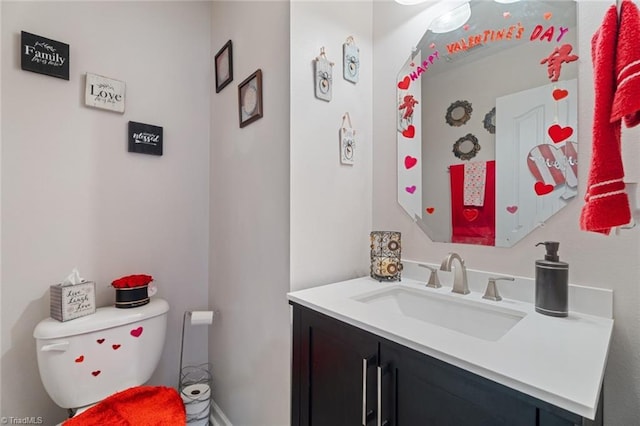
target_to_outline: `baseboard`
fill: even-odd
[[[210,424],[213,426],[233,426],[232,424],[221,409],[215,402],[212,398],[211,403],[211,407]]]

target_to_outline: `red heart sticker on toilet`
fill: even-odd
[[[95,377],[97,376],[102,372],[99,370],[95,370],[97,371],[93,371],[91,374]]]
[[[404,162],[406,170],[407,169],[409,169],[413,167],[417,164],[417,158],[412,157],[410,156],[406,156]]]
[[[509,213],[514,214],[517,212],[518,208],[518,206],[514,205],[512,206],[507,206],[506,209]]]
[[[409,125],[407,129],[402,132],[402,135],[407,138],[414,138],[415,134],[415,128],[413,125]]]
[[[130,333],[132,336],[137,338],[138,337],[142,334],[143,330],[143,327],[141,326],[137,328],[130,331]]]
[[[112,346],[113,350],[116,350],[120,348],[122,346],[119,344],[113,344]]]
[[[98,344],[100,344],[104,343],[105,339],[103,337],[102,339],[98,339],[96,340]]]
[[[553,124],[555,125],[550,126],[548,130],[549,135],[554,142],[554,143],[558,143],[563,141],[567,139],[573,134],[573,130],[570,126],[562,127],[557,124]]]
[[[549,184],[545,184],[539,181],[535,183],[534,188],[535,191],[537,195],[545,195],[553,191],[554,187],[554,186]]]
[[[553,98],[557,101],[562,99],[568,96],[568,91],[563,89],[555,89],[552,93]]]
[[[83,362],[84,358],[84,356],[82,355],[77,358],[75,360],[76,363],[79,363]]]
[[[405,76],[405,77],[402,81],[398,82],[397,87],[402,90],[406,90],[409,88],[410,84],[410,80],[409,76]]]
[[[473,208],[467,208],[463,209],[463,215],[467,221],[471,222],[477,219],[479,215],[479,211],[477,209]]]
[[[433,214],[435,210],[435,208],[433,207],[428,207],[425,209],[428,214]]]

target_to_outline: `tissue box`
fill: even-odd
[[[95,282],[88,281],[77,284],[66,284],[68,285],[59,284],[50,286],[50,316],[55,319],[62,322],[70,320],[95,313],[96,309],[95,296]]]

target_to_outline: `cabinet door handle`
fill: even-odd
[[[381,426],[388,425],[388,420],[383,420],[382,417],[382,376],[388,372],[389,368],[389,364],[385,364],[377,367],[377,426]]]
[[[362,360],[362,426],[366,426],[367,414],[366,400],[367,398],[367,377],[368,359],[364,358]]]
[[[373,416],[375,414],[373,410],[367,411],[367,373],[368,369],[371,364],[377,362],[375,354],[368,357],[362,359],[362,426],[366,426]]]

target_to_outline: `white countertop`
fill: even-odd
[[[612,319],[570,311],[567,318],[550,317],[535,312],[533,304],[505,298],[500,303],[482,299],[482,293],[473,291],[467,295],[452,294],[450,286],[437,289],[426,288],[424,283],[402,277],[402,282],[379,282],[368,277],[351,280],[288,293],[289,300],[456,366],[584,417],[594,419],[606,364],[613,324]],[[487,341],[399,314],[386,313],[352,298],[374,291],[394,286],[400,286],[459,297],[469,301],[516,310],[527,315],[497,341]]]

